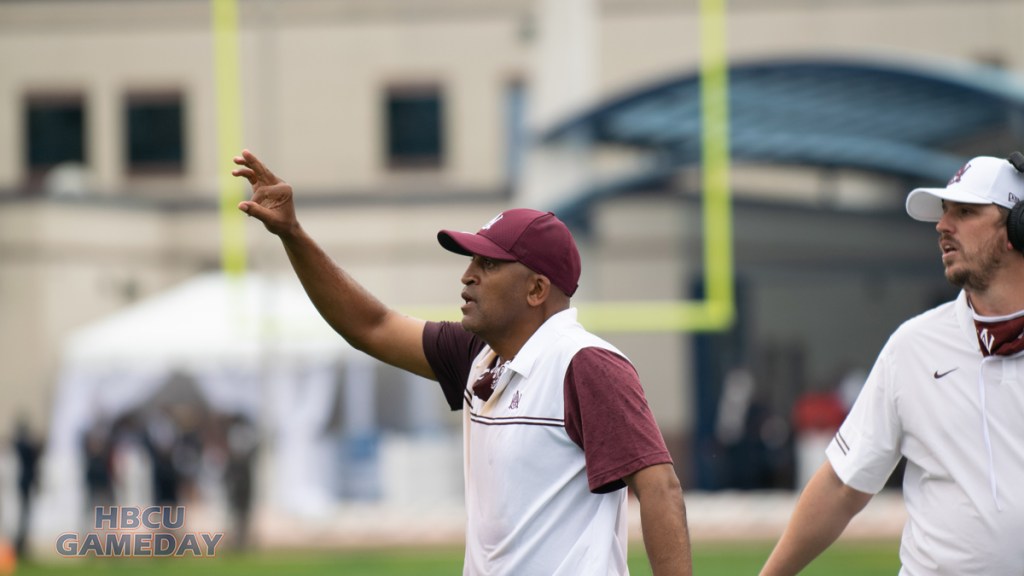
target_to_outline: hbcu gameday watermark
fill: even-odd
[[[96,507],[93,528],[98,532],[88,532],[84,536],[70,532],[62,534],[56,540],[56,552],[65,557],[214,557],[218,546],[223,538],[223,533],[199,532],[180,532],[185,522],[185,507],[158,506],[136,507]]]

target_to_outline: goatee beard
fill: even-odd
[[[990,284],[987,278],[981,276],[970,271],[960,271],[958,272],[947,272],[946,277],[948,282],[959,289],[965,289],[971,292],[979,293],[987,291]]]
[[[1002,255],[992,254],[972,269],[963,269],[956,271],[946,270],[946,279],[955,287],[977,293],[984,293],[989,289],[996,273],[1001,267],[1003,263]]]

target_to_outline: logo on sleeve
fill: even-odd
[[[843,436],[840,430],[834,437],[833,441],[835,442],[844,455],[848,455],[850,448],[849,444]]]

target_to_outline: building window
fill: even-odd
[[[387,151],[388,165],[393,168],[416,167],[435,168],[442,166],[444,153],[444,140],[443,136],[444,112],[442,96],[439,88],[435,86],[404,86],[389,88],[386,95]]]
[[[84,101],[82,95],[30,95],[26,100],[26,129],[28,173],[31,179],[38,180],[50,169],[59,164],[67,162],[85,163],[85,120]]]
[[[129,172],[135,174],[160,173],[182,173],[184,169],[184,113],[181,94],[176,93],[161,93],[157,94],[131,94],[126,99],[125,113],[126,139],[126,159]]]

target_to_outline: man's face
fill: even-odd
[[[943,200],[943,216],[935,227],[940,235],[939,244],[947,280],[955,286],[979,293],[987,290],[1003,263],[1008,251],[1006,247],[1007,239],[1002,214],[996,205],[965,204]]]
[[[461,308],[463,315],[462,324],[464,328],[488,341],[501,332],[513,329],[515,320],[527,306],[527,297],[533,272],[518,262],[501,261],[474,255],[461,280],[464,285],[462,293],[464,304]]]

